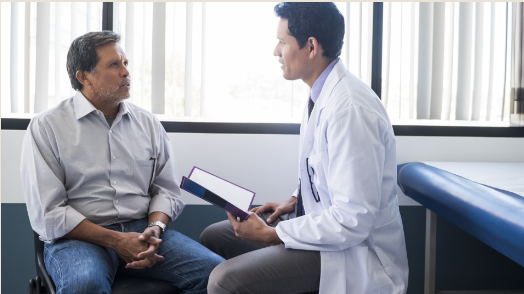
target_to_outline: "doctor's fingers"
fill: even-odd
[[[257,214],[263,213],[261,212],[264,212],[264,208],[263,207],[265,206],[260,206],[258,207],[253,208],[249,211]]]
[[[236,226],[240,223],[237,219],[236,216],[235,216],[228,212],[226,212],[228,218],[232,225],[235,230]]]
[[[267,222],[270,223],[274,221],[276,219],[285,212],[283,210],[281,207],[277,207],[274,212],[274,213],[270,215],[267,219]]]
[[[265,204],[259,207],[254,208],[249,211],[252,212],[253,212],[259,215],[260,214],[269,210],[274,210],[275,203],[270,202],[266,202]]]

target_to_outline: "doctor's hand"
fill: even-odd
[[[289,200],[280,202],[267,202],[262,206],[251,209],[250,211],[255,213],[255,214],[259,215],[264,212],[269,211],[274,211],[274,213],[267,218],[267,222],[270,223],[274,221],[280,215],[293,212],[295,209],[296,197],[291,197]]]
[[[247,220],[242,222],[238,221],[236,217],[228,212],[227,211],[227,216],[231,223],[235,232],[235,235],[243,240],[247,240],[268,245],[275,245],[283,243],[281,239],[277,235],[275,228],[270,227],[261,219],[254,212],[249,212],[250,216]]]

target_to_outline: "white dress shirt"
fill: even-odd
[[[25,135],[22,148],[21,172],[24,195],[32,228],[38,233],[43,241],[52,242],[68,233],[85,219],[102,226],[146,217],[151,213],[157,211],[165,213],[172,220],[176,219],[185,206],[180,197],[179,179],[170,141],[160,122],[151,113],[125,101],[120,103],[119,111],[112,125],[109,126],[102,112],[98,110],[78,91],[75,96],[61,102],[57,107],[39,114],[32,119]]]

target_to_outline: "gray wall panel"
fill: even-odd
[[[437,290],[489,290],[498,289],[503,290],[524,289],[524,268],[445,220],[439,217],[437,229]],[[2,203],[1,209],[2,231],[1,289],[2,293],[26,293],[28,280],[36,276],[34,259],[33,238],[25,204],[21,203]],[[404,226],[410,270],[408,294],[416,294],[423,293],[425,209],[420,206],[400,206]],[[182,214],[175,222],[170,224],[169,228],[174,229],[196,240],[205,227],[212,223],[226,219],[225,213],[218,208],[208,205],[188,205]]]

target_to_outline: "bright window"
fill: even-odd
[[[74,92],[71,86],[65,66],[68,49],[72,41],[77,37],[87,32],[101,30],[102,3],[91,2],[53,3],[32,3],[1,2],[1,75],[2,117],[31,117],[35,113],[54,107],[61,101],[72,96]]]
[[[278,20],[273,10],[276,3],[260,2],[113,2],[113,29],[122,36],[121,44],[127,54],[132,81],[130,101],[154,113],[162,120],[236,122],[300,122],[310,89],[301,81],[288,81],[283,79],[277,56],[273,56]],[[411,3],[387,2],[383,4],[382,71],[381,98],[394,124],[439,125],[508,125],[513,103],[510,82],[518,69],[512,71],[513,28],[517,23],[512,19],[514,3]],[[65,67],[67,51],[72,40],[84,32],[102,30],[102,2],[44,3],[3,3],[1,7],[2,117],[28,117],[52,107],[74,94]],[[370,86],[372,78],[373,26],[381,18],[373,19],[375,3],[337,2],[337,6],[345,18],[346,24],[341,60],[350,71]]]
[[[511,6],[505,3],[418,3],[384,3],[382,67],[382,102],[386,107],[391,120],[396,124],[480,125],[505,125],[509,123],[511,51],[511,19]]]
[[[277,41],[276,34],[278,19],[272,10],[277,3],[215,3],[129,3],[115,3],[114,30],[122,35],[124,48],[131,62],[133,86],[132,102],[155,113],[160,119],[167,120],[173,119],[180,120],[252,122],[300,122],[310,88],[301,81],[288,81],[283,78],[277,57],[272,54]],[[355,41],[350,41],[350,48],[344,46],[342,59],[346,65],[348,57],[357,61],[352,65],[364,79],[371,80],[371,28],[372,4],[351,4],[351,15],[359,15],[347,26],[355,37]],[[346,15],[349,4],[337,3],[341,13]]]

